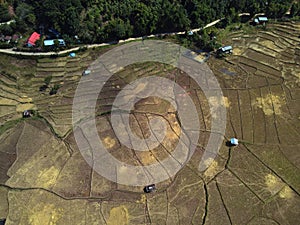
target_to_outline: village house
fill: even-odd
[[[50,46],[54,46],[55,44],[55,40],[51,39],[53,40],[44,40],[44,46],[47,46],[45,47]],[[62,39],[57,39],[59,46],[65,46],[65,41]]]
[[[82,76],[85,76],[90,74],[91,72],[91,70],[85,70],[84,72],[83,70]]]
[[[12,36],[5,36],[4,41],[8,43],[10,43],[12,39]]]
[[[36,46],[35,45],[36,41],[40,39],[40,34],[39,34],[36,32],[32,33],[32,34],[29,38],[27,42],[27,46],[30,47]]]
[[[254,25],[266,25],[267,21],[268,23],[268,18],[266,17],[256,17],[253,21]]]
[[[225,46],[220,48],[219,48],[216,53],[217,53],[218,56],[221,56],[225,54],[232,54],[233,53],[233,49],[232,46]]]

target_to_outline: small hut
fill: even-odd
[[[253,22],[254,22],[254,25],[266,25],[267,21],[268,23],[268,18],[266,17],[256,17]]]
[[[31,111],[29,110],[25,110],[23,113],[23,118],[27,118],[31,117]]]
[[[220,48],[216,51],[218,57],[219,55],[219,57],[223,56],[227,54],[232,54],[233,52],[233,47],[231,46],[224,46]]]
[[[234,138],[231,138],[230,140],[230,144],[233,146],[237,146],[238,144],[238,139]]]
[[[36,46],[35,45],[36,41],[40,39],[40,34],[39,34],[36,32],[32,33],[32,34],[29,38],[27,42],[27,46],[30,47]]]
[[[82,74],[82,76],[85,76],[90,74],[91,72],[91,70],[85,70]]]

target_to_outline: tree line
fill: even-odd
[[[286,13],[293,3],[291,13],[295,15],[299,15],[299,1],[287,0],[178,0],[77,0],[8,0],[0,3],[0,21],[7,20],[12,17],[16,18],[16,23],[12,29],[16,29],[20,32],[25,32],[31,30],[39,30],[41,26],[46,30],[49,28],[53,28],[59,31],[67,41],[74,41],[74,36],[78,36],[82,43],[93,43],[118,40],[130,37],[147,35],[152,33],[169,32],[187,30],[200,27],[214,20],[222,17],[233,18],[239,13],[244,12],[248,12],[253,15],[260,12],[265,12],[271,18],[280,18]],[[6,9],[12,5],[15,15],[10,15]]]

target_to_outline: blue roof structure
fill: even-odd
[[[233,47],[232,49],[232,46],[225,46],[220,49],[224,52],[228,51],[232,51]]]
[[[82,74],[83,76],[88,75],[91,73],[91,70],[85,70]]]
[[[254,20],[254,21],[256,24],[268,22],[268,18],[266,17],[256,17]]]
[[[54,40],[44,40],[44,46],[53,46],[54,44]],[[60,46],[65,46],[65,43],[63,39],[57,39],[59,43]]]
[[[238,145],[238,139],[234,138],[231,138],[230,141],[231,145],[235,145],[234,146]]]
[[[44,46],[50,46],[54,45],[54,40],[44,40]]]
[[[258,17],[258,21],[263,22],[267,22],[268,20],[268,18],[266,17]]]
[[[77,55],[73,52],[68,55],[73,58],[74,57]]]

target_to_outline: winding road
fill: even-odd
[[[13,20],[10,20],[10,21],[0,23],[0,27],[2,25],[6,25],[4,24],[8,25],[17,21]]]
[[[35,56],[42,56],[61,55],[77,51],[81,48],[79,47],[75,47],[73,48],[57,52],[27,52],[15,51],[11,48],[12,49],[0,49],[0,53],[3,53],[13,55]],[[162,36],[167,35],[174,35],[183,34],[186,32],[184,31],[182,32],[176,32],[166,33],[154,34],[142,37],[130,38],[123,40],[119,40],[118,44],[119,43],[124,43],[132,41],[141,40],[145,37],[150,38]],[[191,30],[193,32],[197,32],[203,29],[209,28],[209,27],[213,26],[225,18],[220,18],[204,26],[204,27]],[[92,48],[112,45],[115,43],[102,43],[100,44],[91,44],[83,46],[82,47]],[[249,13],[242,13],[238,15],[241,16],[248,16],[251,14]],[[0,25],[7,24],[11,24],[9,23],[14,22],[14,20],[5,23],[1,23]],[[259,15],[262,13],[254,15]]]

